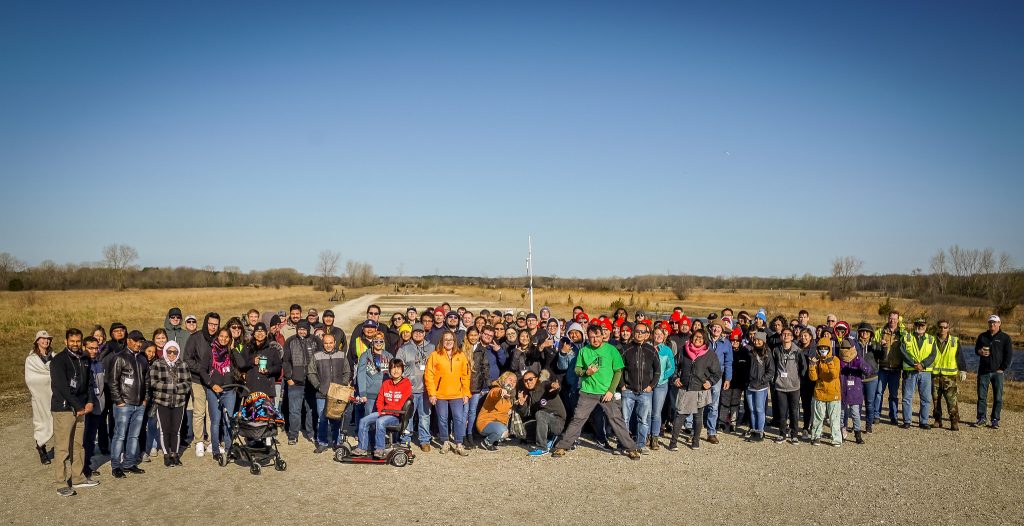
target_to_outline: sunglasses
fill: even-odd
[[[379,316],[380,314],[380,312],[369,312],[366,314],[374,316]]]
[[[537,380],[537,378],[535,377],[530,377],[522,379],[525,382],[532,382]]]
[[[649,334],[649,331],[643,330],[639,330],[641,331],[635,331],[634,334],[636,335],[645,334]],[[628,332],[627,330],[626,332]]]
[[[372,340],[372,343],[376,345],[380,344],[384,344],[385,343],[384,340]]]
[[[177,350],[168,350],[167,349],[166,354],[171,355],[175,355],[179,354],[179,351]]]
[[[186,320],[186,323],[191,324],[195,324],[198,322],[195,320]]]

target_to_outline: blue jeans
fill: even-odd
[[[160,433],[158,427],[158,419],[155,414],[151,417],[146,419],[147,423],[145,442],[143,453],[147,453],[151,450],[161,448],[161,444]]]
[[[455,443],[461,445],[465,437],[466,425],[466,408],[462,398],[455,398],[457,399],[447,400],[438,399],[435,406],[438,417],[439,439],[443,445],[449,438],[449,412],[454,422],[454,429],[453,431]]]
[[[420,445],[429,444],[431,437],[430,429],[431,409],[431,405],[426,393],[412,393],[413,408],[417,416],[414,419],[411,414],[407,425],[406,433],[412,434],[414,425],[416,426]]]
[[[466,410],[467,414],[466,424],[467,430],[466,432],[467,436],[472,436],[473,431],[478,412],[479,405],[486,396],[488,392],[480,392],[478,393],[473,393],[471,396]]]
[[[704,408],[704,423],[709,436],[713,436],[717,434],[717,427],[721,394],[724,381],[720,380],[711,387],[711,391],[712,399],[710,404]]]
[[[650,431],[653,393],[642,392],[638,394],[628,389],[622,392],[622,413],[627,429],[634,409],[637,411],[637,429],[635,440],[637,446],[642,448],[645,444]]]
[[[218,394],[208,387],[207,391],[208,413],[210,420],[210,427],[211,443],[214,455],[221,453],[221,441],[226,445],[230,445],[231,439],[229,422],[225,419],[224,414],[225,411],[230,415],[234,407],[236,396],[235,390],[224,390]]]
[[[132,405],[126,404],[121,407],[115,405],[112,409],[115,421],[114,436],[111,445],[111,468],[116,469],[125,469],[134,467],[138,464],[139,456],[139,440],[145,409],[144,405]]]
[[[978,375],[977,394],[977,419],[984,420],[986,411],[989,386],[992,385],[993,397],[993,405],[990,420],[994,422],[1000,420],[1001,410],[1003,405],[1004,373],[992,372]]]
[[[311,389],[307,389],[305,385],[293,385],[287,387],[287,393],[289,409],[288,420],[288,435],[289,439],[294,439],[298,437],[301,428],[303,435],[310,437],[314,437],[314,429],[313,422],[315,418],[313,412],[315,402],[311,403],[311,398],[315,396]],[[303,408],[309,411],[309,417],[303,426],[302,422]]]
[[[924,425],[929,423],[931,403],[932,403],[932,378],[930,372],[918,372],[912,371],[907,373],[906,377],[903,381],[903,397],[902,401],[903,417],[904,424],[910,424],[912,417],[912,401],[915,390],[919,392],[920,400],[920,409],[919,418],[920,424]]]
[[[751,390],[747,390],[745,396],[747,407],[750,413],[751,427],[752,430],[760,433],[764,433],[766,414],[766,403],[768,390],[763,390],[757,391]]]
[[[386,434],[386,427],[399,422],[398,418],[392,415],[382,415],[376,411],[368,414],[359,421],[357,448],[364,450],[369,450],[370,446],[369,441],[369,426],[376,425],[375,432],[374,449],[383,449],[385,444]]]
[[[660,436],[662,429],[662,415],[664,408],[664,404],[669,393],[669,382],[656,386],[652,393],[652,413],[650,429],[650,434],[656,437]]]
[[[492,421],[485,426],[481,433],[484,437],[484,440],[487,444],[494,445],[500,442],[504,437],[508,431],[508,429],[506,425],[496,421]]]
[[[879,373],[878,381],[874,404],[877,409],[877,416],[881,417],[881,405],[884,393],[888,389],[888,403],[890,415],[890,420],[895,423],[897,419],[898,404],[897,403],[901,377],[899,371],[893,371],[881,369]]]
[[[318,445],[329,446],[333,446],[338,444],[340,435],[340,431],[344,416],[342,419],[336,420],[329,419],[325,416],[324,411],[326,407],[326,399],[317,398],[316,402],[318,417],[318,423],[316,441]]]
[[[878,419],[880,414],[880,408],[877,404],[881,401],[876,399],[876,394],[879,384],[878,378],[863,382],[864,399],[864,403],[866,415],[866,422],[871,423]]]

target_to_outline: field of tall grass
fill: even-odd
[[[172,306],[180,307],[184,315],[195,314],[201,322],[206,312],[217,311],[225,322],[230,316],[243,316],[251,307],[263,312],[285,310],[293,303],[320,310],[332,306],[327,293],[315,292],[308,285],[278,288],[209,288],[117,291],[105,290],[0,292],[0,393],[18,395],[26,392],[24,385],[24,359],[31,350],[34,336],[38,330],[47,330],[53,337],[54,349],[62,349],[64,333],[68,327],[76,327],[87,333],[96,323],[108,328],[113,321],[120,321],[132,329],[140,329],[148,338],[156,328],[162,327],[168,310]],[[347,290],[349,300],[359,294]]]

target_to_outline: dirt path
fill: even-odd
[[[862,447],[849,442],[841,448],[749,442],[723,434],[717,447],[706,443],[697,451],[655,451],[636,462],[583,446],[562,459],[529,458],[519,446],[506,446],[494,454],[474,449],[468,458],[421,452],[413,465],[403,468],[335,464],[328,454],[315,455],[309,442],[281,448],[289,467],[284,473],[266,469],[259,477],[234,464],[220,469],[209,456],[200,459],[186,453],[183,467],[168,469],[156,461],[141,466],[149,472],[122,481],[111,478],[109,464],[101,467],[100,485],[69,499],[56,497],[53,466],[41,466],[32,447],[31,424],[26,407],[4,415],[0,462],[3,522],[11,524],[127,523],[156,522],[249,524],[257,522],[376,524],[474,524],[514,523],[675,524],[767,523],[776,524],[1001,524],[1022,522],[1018,483],[1023,473],[1020,460],[1024,454],[1024,419],[1020,413],[1005,413],[1002,430],[964,428],[958,433],[879,426]],[[343,304],[334,310],[346,329],[363,317],[367,304],[378,302],[388,314],[399,304],[429,305],[409,298],[367,296]],[[961,415],[973,415],[973,407],[962,403]]]

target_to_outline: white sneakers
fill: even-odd
[[[202,443],[201,441],[196,443],[195,449],[195,453],[197,457],[203,457],[205,454],[205,450],[203,442]]]

